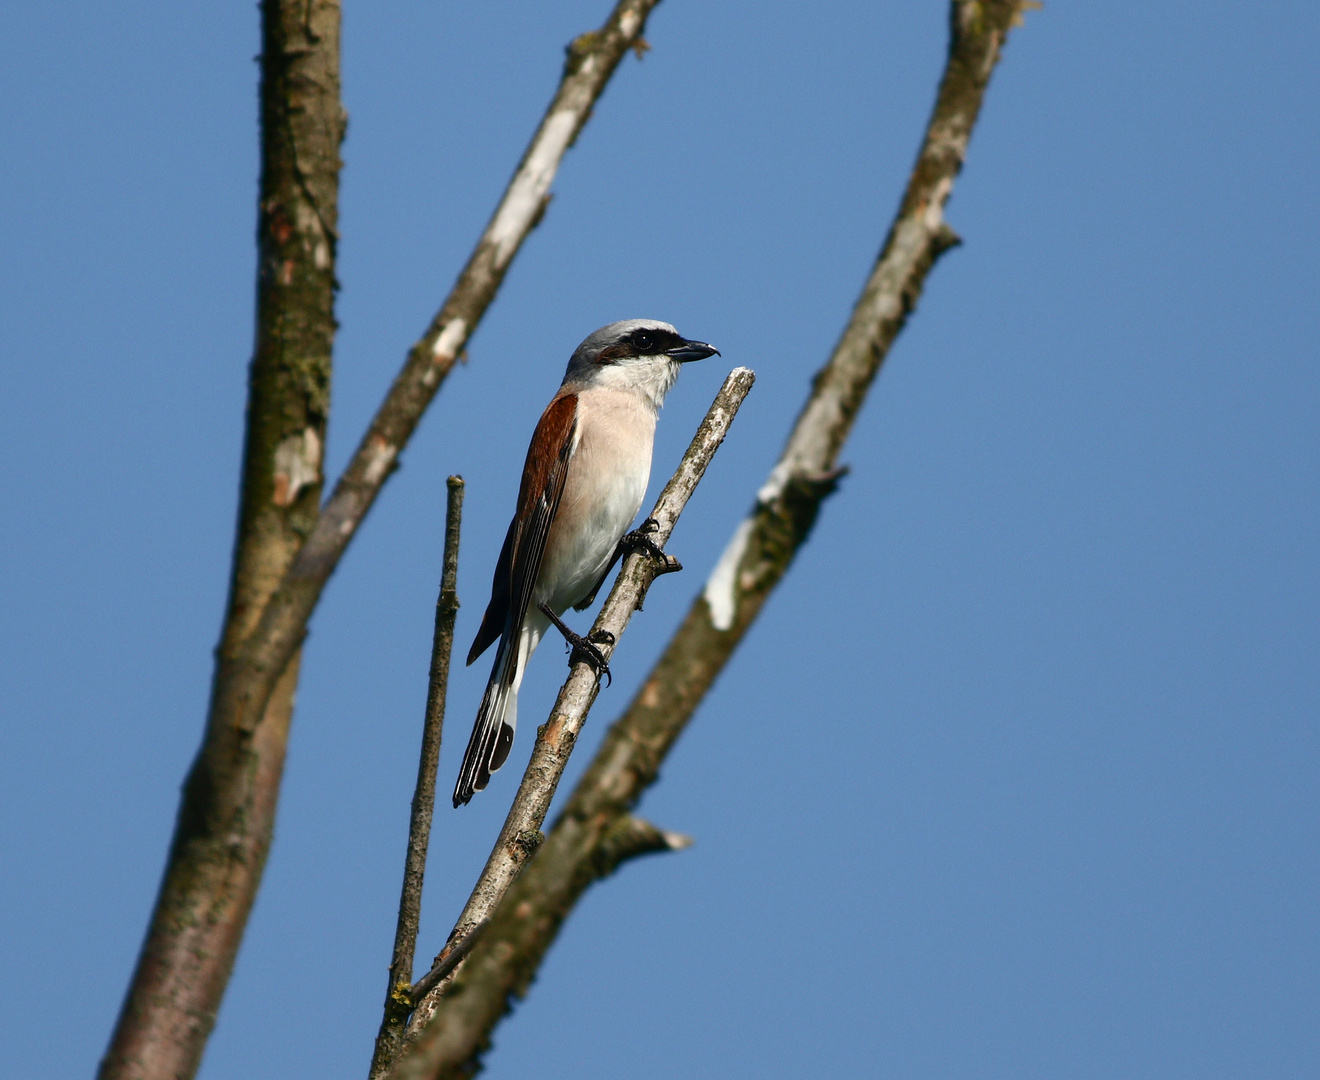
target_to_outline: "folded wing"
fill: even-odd
[[[563,393],[551,402],[539,421],[528,452],[520,488],[517,513],[509,528],[495,574],[491,599],[468,657],[469,665],[498,637],[500,643],[452,798],[456,807],[469,801],[475,791],[483,789],[508,756],[516,726],[516,683],[518,677],[522,631],[542,564],[549,532],[561,500],[576,434],[577,396]]]

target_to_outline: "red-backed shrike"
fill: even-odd
[[[717,354],[711,345],[682,338],[670,324],[653,320],[627,320],[607,325],[587,337],[571,356],[562,385],[538,422],[527,454],[516,509],[497,562],[489,605],[467,658],[469,665],[498,639],[498,649],[452,798],[456,807],[467,802],[507,760],[516,728],[517,694],[527,660],[553,621],[574,645],[590,648],[586,640],[569,632],[557,618],[571,606],[581,611],[593,601],[641,504],[648,483],[656,419],[665,396],[677,380],[680,364]]]

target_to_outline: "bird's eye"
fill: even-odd
[[[650,353],[655,344],[653,335],[649,332],[644,330],[633,333],[632,342],[635,347],[640,353],[645,354]]]

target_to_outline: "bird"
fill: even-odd
[[[647,318],[614,322],[591,333],[572,353],[561,385],[537,423],[526,457],[516,508],[496,564],[489,603],[467,657],[468,666],[498,640],[494,662],[454,790],[453,807],[466,804],[507,760],[516,730],[517,696],[527,661],[552,623],[598,671],[608,671],[594,641],[571,632],[559,617],[570,607],[581,610],[589,606],[624,547],[643,547],[664,558],[645,533],[656,524],[649,519],[638,531],[626,532],[638,513],[648,483],[656,422],[663,400],[676,381],[682,364],[719,354],[711,344],[682,337],[671,324]]]

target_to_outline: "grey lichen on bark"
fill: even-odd
[[[262,170],[260,180],[255,344],[250,367],[241,496],[227,610],[217,654],[216,692],[230,663],[240,652],[318,515],[331,376],[339,156],[346,121],[340,98],[339,50],[340,10],[337,0],[263,3],[260,106]],[[100,1074],[104,1078],[179,1077],[195,1072],[223,993],[269,849],[297,677],[296,657],[283,667],[263,710],[262,722],[243,729],[212,717],[185,785],[169,857],[151,924]]]
[[[900,207],[848,323],[828,362],[813,378],[810,392],[779,458],[699,596],[622,716],[614,723],[543,844],[503,897],[484,935],[437,1004],[426,1038],[445,1043],[445,1054],[431,1056],[429,1078],[471,1077],[512,997],[524,993],[560,926],[584,891],[617,866],[618,837],[630,834],[633,807],[658,775],[659,767],[811,532],[822,503],[838,484],[838,457],[863,402],[891,346],[915,306],[928,272],[940,256],[958,242],[943,214],[1005,37],[1025,5],[1009,0],[956,0],[951,4],[949,53],[932,114]],[[399,1080],[424,1073],[397,1071]]]

